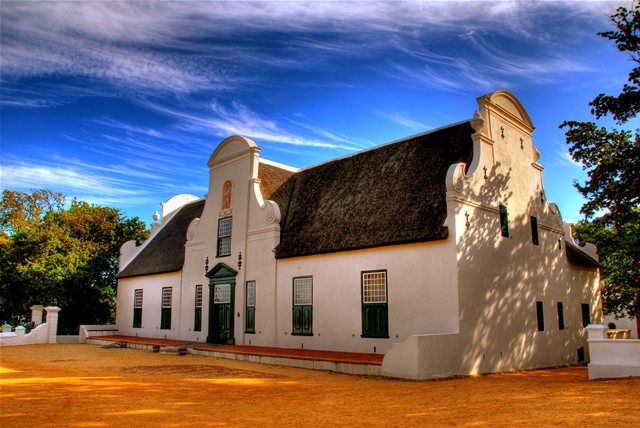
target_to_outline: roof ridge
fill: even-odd
[[[345,159],[365,153],[388,146],[406,141],[443,130],[449,128],[461,125],[462,124],[467,123],[472,119],[465,119],[454,123],[446,125],[413,135],[383,143],[338,157],[327,160],[316,164],[301,168],[297,172],[305,171],[336,161]]]

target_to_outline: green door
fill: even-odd
[[[209,278],[209,307],[207,341],[209,343],[222,343],[231,345],[235,344],[234,331],[234,309],[236,277],[237,272],[223,263],[219,263],[207,273],[205,277]]]
[[[231,308],[229,303],[219,303],[215,304],[215,315],[214,315],[217,320],[217,331],[215,343],[227,343],[232,336],[231,322],[232,316]]]

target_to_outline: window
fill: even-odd
[[[531,223],[532,243],[535,245],[539,245],[539,244],[538,223],[537,218],[533,216],[531,216]]]
[[[563,330],[565,329],[563,307],[563,303],[561,302],[557,302],[558,319],[559,329],[559,330]]]
[[[544,331],[544,319],[543,306],[543,302],[539,301],[536,302],[537,317],[538,331]]]
[[[377,271],[373,272],[362,272],[362,337],[369,337],[388,338],[388,312],[387,289],[387,271]]]
[[[133,321],[132,328],[141,328],[142,313],[143,293],[143,289],[135,289],[134,292],[134,302]]]
[[[582,304],[581,307],[582,319],[582,323],[585,328],[591,323],[590,320],[590,309],[589,304]]]
[[[226,304],[230,303],[231,291],[231,284],[219,284],[214,286],[214,303],[221,304]]]
[[[256,292],[256,285],[255,281],[246,281],[246,297],[245,320],[245,333],[255,333],[255,314]]]
[[[161,329],[171,329],[171,317],[172,295],[172,287],[166,287],[162,289],[162,292],[161,321],[160,326]]]
[[[293,312],[292,319],[293,329],[292,334],[297,335],[313,335],[312,328],[312,315],[313,293],[313,278],[309,276],[310,277],[299,277],[293,279]]]
[[[202,317],[202,301],[203,285],[195,285],[195,299],[194,322],[194,331],[201,331]]]
[[[501,233],[503,237],[509,237],[508,211],[506,206],[504,205],[500,205],[499,208],[500,215]]]
[[[220,257],[227,256],[231,255],[231,244],[232,222],[232,217],[227,217],[225,218],[219,219],[218,232],[218,249],[217,256]]]

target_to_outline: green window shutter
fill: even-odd
[[[362,293],[362,337],[389,338],[388,317],[387,278],[387,271],[374,271],[372,272],[362,272],[362,285],[361,289]]]
[[[172,295],[172,287],[166,287],[162,289],[162,299],[161,316],[160,329],[171,329],[171,317]]]
[[[134,304],[133,319],[132,328],[141,328],[142,315],[143,289],[135,289],[134,292]]]
[[[536,217],[532,216],[531,217],[531,223],[532,243],[535,245],[539,245],[539,237],[538,222]]]
[[[543,302],[537,300],[536,305],[537,319],[538,331],[544,331],[544,317],[543,306]]]
[[[292,334],[297,335],[313,335],[313,281],[312,277],[299,277],[293,279],[293,297],[292,330]]]
[[[195,298],[194,321],[194,331],[201,331],[202,319],[202,299],[203,285],[196,285],[195,292]]]
[[[590,320],[590,308],[589,304],[582,304],[581,307],[582,319],[582,323],[585,328],[591,323]]]
[[[245,333],[255,333],[255,315],[256,293],[256,285],[255,281],[246,281],[246,299],[245,322]]]
[[[500,215],[501,233],[503,237],[509,237],[509,230],[508,211],[506,206],[504,205],[500,205],[499,208]]]
[[[564,316],[563,303],[561,302],[557,302],[558,318],[559,330],[563,330],[565,329]]]

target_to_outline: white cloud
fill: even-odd
[[[580,24],[591,31],[588,23],[596,19],[604,22],[615,7],[612,2],[540,2],[520,1],[464,2],[460,3],[400,1],[322,2],[221,2],[207,1],[125,2],[94,1],[90,2],[4,2],[2,8],[2,49],[3,79],[45,75],[78,76],[100,79],[128,90],[191,92],[203,90],[234,90],[241,84],[259,80],[265,65],[275,69],[308,68],[312,60],[320,67],[332,67],[322,59],[331,58],[342,63],[359,58],[375,58],[396,49],[423,61],[415,64],[403,63],[397,67],[411,78],[433,72],[436,66],[452,67],[452,71],[432,80],[446,86],[457,80],[467,87],[474,87],[479,81],[484,88],[495,83],[483,81],[490,72],[503,76],[515,71],[542,78],[549,70],[561,71],[576,66],[568,46],[554,57],[537,59],[523,54],[510,61],[496,45],[480,45],[480,33],[488,31],[517,39],[529,39],[547,43],[549,36],[541,21],[561,15],[570,17],[565,28],[552,29],[560,34],[571,35]],[[477,54],[472,58],[468,51],[446,56],[436,54],[430,44],[462,33],[462,40],[477,42],[471,48]],[[271,53],[261,44],[277,41],[279,49]],[[277,39],[261,40],[266,35]]]
[[[376,111],[377,115],[389,121],[409,128],[416,131],[424,132],[434,128],[417,120],[412,118],[410,114],[406,112],[402,112],[395,110],[389,111],[391,112]]]

